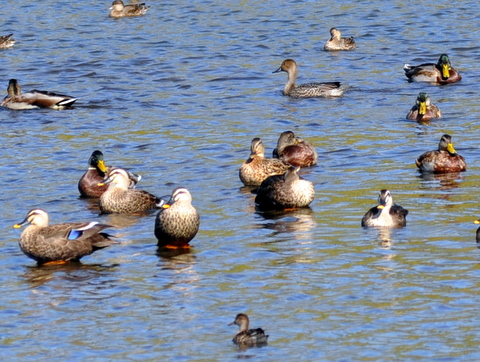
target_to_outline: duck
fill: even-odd
[[[424,153],[416,159],[415,163],[421,172],[440,173],[461,172],[466,171],[467,165],[464,157],[458,154],[454,148],[451,136],[445,133],[441,138],[437,150],[429,151]]]
[[[116,168],[109,173],[107,177],[98,185],[101,186],[108,183],[108,188],[101,196],[99,200],[99,206],[101,213],[106,214],[112,213],[125,214],[133,214],[142,213],[159,209],[165,202],[163,199],[143,190],[129,188],[130,183],[130,179],[127,171],[120,168]]]
[[[141,4],[134,3],[126,5],[120,0],[115,0],[109,9],[110,11],[109,16],[115,18],[127,17],[138,16],[144,15],[150,7],[145,5],[145,3],[139,3]]]
[[[13,39],[12,38],[13,34],[8,34],[10,35],[0,36],[0,49],[6,49],[11,47],[15,44],[15,40]]]
[[[443,116],[440,110],[436,105],[432,103],[427,93],[421,91],[417,97],[415,105],[411,109],[407,114],[406,119],[415,120],[419,122],[425,121],[429,121],[433,119],[440,118]]]
[[[27,93],[21,93],[21,87],[16,79],[10,79],[7,91],[8,95],[3,99],[0,105],[9,109],[18,110],[42,108],[62,109],[69,108],[74,104],[77,99],[70,96],[46,91],[34,90]]]
[[[253,329],[249,329],[249,319],[247,315],[239,312],[235,318],[235,320],[228,325],[235,325],[239,326],[239,331],[232,340],[235,344],[240,345],[257,345],[266,344],[269,336],[265,334],[264,330],[260,328]]]
[[[257,193],[255,200],[257,207],[260,211],[285,210],[306,207],[314,200],[315,195],[315,191],[313,183],[309,181],[300,178],[297,173],[300,168],[290,166],[284,175],[277,175],[271,176],[264,180],[260,186],[252,192]]]
[[[364,227],[381,227],[398,228],[406,226],[406,216],[408,215],[408,211],[402,207],[393,203],[393,199],[390,190],[384,189],[380,191],[378,199],[378,205],[372,208],[366,213],[362,219],[361,225]]]
[[[86,172],[83,174],[78,183],[78,189],[82,198],[98,198],[108,189],[108,183],[101,186],[97,185],[103,182],[107,175],[116,168],[114,167],[109,167],[105,165],[103,152],[96,150],[92,152],[92,153],[88,161],[89,166]],[[140,175],[127,171],[130,181],[129,188],[135,188],[136,184],[141,180],[141,175]]]
[[[314,146],[309,142],[295,136],[295,134],[291,131],[284,131],[280,136],[277,142],[277,146],[273,152],[273,157],[278,158],[284,162],[293,166],[302,167],[309,167],[317,164],[318,158],[318,154]]]
[[[356,49],[356,45],[355,41],[353,37],[343,38],[341,37],[341,33],[338,29],[333,27],[330,30],[331,37],[326,43],[323,50],[330,51],[353,50]]]
[[[158,246],[170,248],[190,248],[189,243],[196,235],[199,229],[200,223],[200,215],[192,204],[192,197],[189,191],[184,187],[178,187],[173,190],[169,201],[163,204],[156,217],[154,233],[158,241]]]
[[[242,165],[239,170],[239,177],[242,183],[246,186],[258,186],[268,177],[274,175],[280,175],[285,173],[290,165],[277,158],[265,158],[265,147],[260,137],[252,138],[250,150],[251,152],[249,157]]]
[[[480,227],[479,227],[476,232],[476,242],[479,243],[480,243]],[[480,224],[480,219],[476,220],[473,222],[476,224]]]
[[[78,261],[83,257],[96,251],[117,243],[109,238],[112,236],[102,231],[112,226],[95,222],[78,222],[49,225],[49,215],[44,209],[32,209],[28,213],[25,219],[21,222],[14,225],[14,228],[20,228],[26,224],[30,224],[22,233],[19,240],[19,244],[22,251],[25,255],[34,260],[39,264],[56,263],[63,263],[71,261]]]
[[[282,62],[280,67],[272,73],[277,73],[282,71],[288,73],[288,81],[284,88],[283,95],[300,98],[315,97],[339,97],[343,95],[346,89],[346,88],[342,86],[340,82],[311,83],[303,84],[296,86],[295,84],[298,73],[298,68],[296,62],[292,59],[287,59]]]
[[[436,64],[432,63],[427,63],[414,66],[407,64],[404,65],[404,70],[406,75],[410,82],[428,82],[442,84],[456,83],[462,79],[462,78],[458,71],[451,66],[450,60],[447,54],[442,54]]]

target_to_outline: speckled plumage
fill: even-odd
[[[187,247],[189,242],[195,237],[199,229],[200,221],[200,217],[197,211],[191,204],[192,200],[190,192],[186,188],[180,187],[173,190],[170,200],[162,206],[162,208],[158,213],[155,222],[155,227],[154,232],[160,246]]]
[[[427,63],[414,66],[407,64],[404,65],[404,70],[409,81],[424,82],[443,84],[454,83],[460,81],[462,78],[458,71],[452,67],[448,55],[442,54],[436,64],[432,63]]]
[[[432,119],[439,118],[443,117],[439,109],[436,105],[432,103],[428,95],[424,92],[420,92],[416,99],[416,103],[411,109],[405,118],[408,119],[415,120],[419,122],[428,121]]]
[[[402,207],[393,203],[393,199],[389,190],[383,189],[380,193],[378,200],[379,200],[379,205],[372,208],[366,213],[362,219],[361,225],[364,227],[387,227],[396,228],[406,226],[406,216],[408,215],[408,211]]]
[[[337,97],[342,96],[346,89],[345,87],[341,86],[340,82],[311,83],[303,84],[296,86],[295,84],[298,73],[298,68],[296,62],[291,59],[287,59],[282,62],[280,67],[272,73],[277,73],[283,71],[288,73],[288,81],[284,88],[283,94],[288,96],[301,98],[316,97]]]
[[[277,146],[273,153],[273,157],[277,157],[284,162],[296,167],[308,167],[317,164],[318,158],[318,154],[314,146],[309,142],[295,136],[295,134],[291,131],[285,131],[280,136],[277,142]]]
[[[355,41],[353,37],[343,38],[341,36],[341,32],[335,28],[331,28],[330,31],[331,37],[324,46],[324,50],[331,51],[353,50],[356,49],[356,45]]]
[[[35,209],[30,211],[22,222],[13,227],[18,228],[28,223],[31,223],[22,233],[19,242],[20,248],[27,256],[41,264],[58,261],[77,261],[84,256],[90,254],[99,249],[107,247],[117,242],[110,239],[107,233],[102,232],[102,230],[111,226],[95,222],[87,223],[68,223],[49,225],[49,218],[46,211],[39,209]]]
[[[249,329],[249,317],[245,314],[239,313],[233,322],[228,325],[235,325],[239,326],[239,331],[232,340],[235,344],[242,345],[253,345],[266,344],[268,339],[269,335],[265,335],[265,332],[260,328],[253,329]]]
[[[116,18],[125,17],[140,16],[145,14],[150,7],[145,5],[145,3],[124,5],[123,1],[119,0],[115,0],[109,9],[110,11],[109,16]]]
[[[255,191],[257,194],[255,201],[259,210],[267,211],[270,210],[281,210],[304,207],[308,206],[314,199],[315,195],[314,184],[311,182],[300,178],[297,173],[297,168],[291,166],[284,175],[271,176],[264,180],[260,186]]]
[[[11,47],[15,44],[15,40],[13,39],[12,38],[13,34],[11,34],[4,36],[0,36],[0,49],[6,49]]]
[[[274,175],[280,175],[285,173],[289,166],[288,164],[276,158],[265,158],[264,154],[265,152],[265,148],[261,139],[259,138],[254,138],[251,142],[251,152],[249,157],[242,165],[239,171],[239,177],[243,184],[247,186],[258,186],[268,177]]]
[[[441,138],[438,146],[438,150],[429,151],[424,153],[419,157],[415,161],[417,167],[423,172],[441,173],[458,172],[466,171],[467,165],[464,157],[456,153],[450,135],[445,134]]]

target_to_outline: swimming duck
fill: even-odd
[[[39,209],[34,209],[29,211],[25,219],[18,224],[14,225],[14,228],[19,228],[28,223],[31,224],[22,232],[19,242],[20,247],[25,255],[41,264],[53,262],[58,262],[77,261],[84,256],[88,255],[98,250],[117,243],[109,238],[110,235],[101,231],[112,226],[96,222],[84,223],[68,223],[49,225],[49,217],[46,211]]]
[[[427,121],[437,118],[441,118],[442,116],[441,112],[437,106],[432,103],[427,93],[420,92],[416,99],[416,103],[411,109],[407,115],[405,119],[417,120],[418,122]]]
[[[200,217],[196,209],[191,205],[192,199],[190,192],[185,187],[179,187],[173,190],[170,200],[162,206],[156,217],[154,234],[158,240],[158,245],[163,247],[184,248],[189,248],[188,244],[195,236],[199,229],[200,221]]]
[[[476,232],[476,242],[479,243],[480,243],[480,227],[479,227]],[[473,222],[476,224],[480,224],[480,219]]]
[[[330,31],[331,37],[326,43],[323,50],[329,51],[352,50],[356,49],[356,45],[355,41],[353,37],[346,38],[342,38],[339,30],[335,28],[331,28]]]
[[[124,17],[139,16],[144,15],[150,7],[145,5],[145,3],[141,3],[139,4],[135,3],[124,5],[123,1],[119,0],[115,0],[109,9],[110,11],[109,16],[116,18]]]
[[[239,326],[239,331],[236,335],[232,340],[235,344],[242,345],[251,345],[266,344],[268,339],[269,335],[265,335],[265,332],[260,328],[253,329],[249,329],[249,317],[245,314],[241,313],[236,316],[235,320],[228,325],[235,325]]]
[[[337,97],[342,96],[346,89],[345,87],[342,87],[340,82],[311,83],[303,84],[296,87],[295,83],[298,73],[298,68],[296,62],[291,59],[287,59],[282,62],[280,67],[272,73],[277,73],[283,71],[288,73],[288,80],[283,92],[284,95],[295,97]]]
[[[456,151],[453,146],[452,140],[450,135],[444,134],[441,138],[438,146],[438,150],[430,151],[424,153],[415,161],[416,165],[422,172],[443,173],[466,171],[467,166],[464,157],[456,153]]]
[[[251,146],[250,148],[251,152],[249,157],[242,165],[239,171],[239,177],[243,184],[247,186],[258,186],[268,177],[274,175],[280,175],[285,173],[289,166],[282,161],[276,158],[265,158],[264,154],[265,152],[265,148],[261,139],[259,138],[254,138],[251,142]]]
[[[107,190],[108,186],[107,183],[101,186],[97,185],[103,181],[109,173],[116,168],[108,167],[105,165],[103,152],[95,150],[90,157],[88,162],[89,166],[87,170],[78,182],[78,189],[82,197],[89,198],[98,198]],[[134,188],[136,184],[141,178],[141,176],[128,171],[127,171],[130,181],[129,188]]]
[[[432,63],[427,63],[416,66],[412,66],[408,64],[404,64],[404,70],[406,75],[409,79],[409,81],[425,82],[429,82],[443,84],[459,82],[462,78],[460,74],[451,65],[448,55],[442,54],[436,64]]]
[[[151,194],[147,191],[129,188],[130,182],[127,170],[116,168],[109,173],[107,178],[98,185],[109,184],[108,188],[101,196],[99,200],[99,206],[102,213],[132,214],[145,212],[160,208],[164,204],[164,200]]]
[[[14,46],[15,41],[16,40],[12,39],[13,34],[11,34],[4,36],[0,36],[0,49],[4,49],[9,48]]]
[[[295,136],[295,134],[291,131],[285,131],[280,136],[277,142],[277,148],[273,152],[273,157],[279,158],[280,160],[293,166],[304,167],[308,167],[317,164],[318,156],[316,149],[311,143]]]
[[[283,210],[297,208],[306,207],[314,200],[315,194],[314,186],[312,182],[302,179],[298,176],[296,167],[290,166],[284,175],[279,175],[271,176],[264,180],[260,186],[255,191],[257,194],[255,201],[259,210],[267,211],[268,210]]]
[[[1,101],[1,106],[11,109],[17,110],[41,108],[63,109],[71,107],[77,99],[70,96],[58,94],[52,92],[33,90],[27,93],[21,93],[21,88],[16,79],[10,79],[7,91],[8,95]]]
[[[402,207],[393,203],[393,199],[389,190],[384,189],[380,191],[380,194],[378,199],[379,203],[378,206],[373,207],[366,213],[362,219],[361,225],[364,227],[390,227],[394,228],[406,226],[406,216],[408,215],[408,211]]]

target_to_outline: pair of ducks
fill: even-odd
[[[130,4],[126,5],[120,0],[115,0],[109,9],[110,11],[109,16],[115,18],[127,17],[140,16],[145,14],[150,7],[145,5],[145,3],[141,3],[133,2]]]

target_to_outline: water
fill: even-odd
[[[479,78],[478,7],[474,1],[424,2],[421,8],[409,1],[336,3],[251,1],[247,2],[148,2],[152,7],[147,15],[138,19],[108,19],[109,2],[46,1],[9,1],[2,10],[3,34],[14,33],[17,43],[13,49],[1,51],[1,81],[6,89],[9,78],[17,78],[25,90],[36,88],[65,93],[79,98],[74,109],[65,111],[37,110],[16,112],[0,109],[2,237],[0,258],[1,276],[1,354],[4,360],[234,360],[240,358],[322,360],[475,360],[479,359],[478,287],[480,251],[476,248],[474,219],[478,218],[478,107],[476,82]],[[94,148],[103,150],[108,164],[126,167],[144,176],[139,187],[162,197],[181,184],[190,190],[201,217],[201,228],[190,253],[174,255],[158,254],[153,233],[154,216],[99,216],[96,203],[79,199],[76,185]],[[311,208],[270,219],[254,212],[253,196],[238,181],[238,168],[248,156],[251,138],[261,137],[269,153],[284,130],[291,130],[317,146],[320,156],[319,166],[301,171],[303,176],[316,184],[317,196]],[[94,220],[112,224],[121,243],[82,259],[82,264],[39,268],[20,252],[17,242],[20,232],[12,227],[34,206],[48,210],[52,223]],[[452,135],[457,151],[467,159],[469,171],[451,179],[423,179],[416,170],[413,160],[425,151],[435,149],[443,132]],[[287,74],[272,74],[286,57],[295,59],[299,66],[299,82],[339,80],[353,87],[341,99],[291,99],[281,95]],[[395,201],[410,211],[407,227],[386,234],[360,228],[360,220],[382,188],[390,188]],[[461,83],[444,87],[406,82],[402,64],[435,61],[445,52],[464,77]],[[252,327],[262,327],[270,336],[269,346],[241,351],[230,342],[237,329],[228,325],[238,312],[249,313]],[[445,116],[425,126],[404,119],[420,91],[426,91]],[[357,39],[359,47],[355,52],[327,53],[322,50],[332,26]]]

